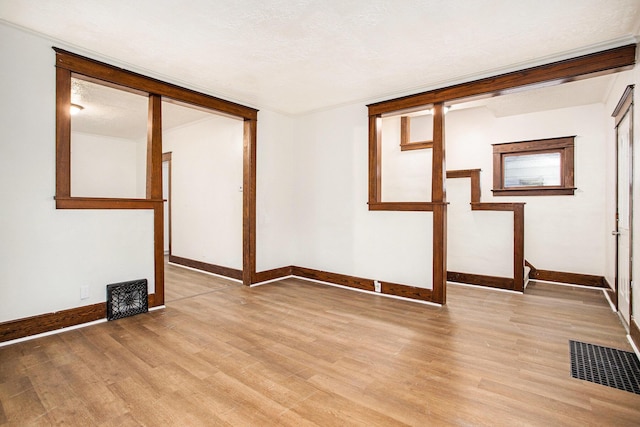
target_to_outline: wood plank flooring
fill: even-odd
[[[624,330],[598,290],[532,283],[523,295],[452,285],[448,286],[448,305],[443,308],[375,296],[290,278],[254,288],[173,266],[167,266],[166,309],[0,348],[0,425],[146,426],[270,426],[345,425],[378,426],[414,425],[495,426],[611,426],[640,425],[640,396],[571,378],[568,339],[572,339],[629,350]]]

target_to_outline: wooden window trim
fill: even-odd
[[[410,130],[411,117],[407,116],[401,116],[401,132],[400,145],[401,151],[417,150],[424,149],[428,149],[433,148],[433,141],[411,141],[410,138],[411,133]]]
[[[97,61],[54,47],[56,54],[56,189],[55,200],[57,209],[152,209],[154,213],[154,265],[155,293],[152,301],[155,306],[164,305],[164,245],[162,185],[162,145],[161,102],[164,98],[212,110],[244,121],[243,156],[243,284],[250,285],[256,277],[256,166],[257,116],[258,110],[151,78]],[[142,92],[149,95],[147,174],[146,197],[142,199],[71,197],[71,152],[70,148],[71,124],[69,109],[71,102],[71,79],[73,74],[83,79],[121,88],[136,93]]]
[[[575,191],[574,180],[574,146],[575,136],[562,137],[505,143],[493,144],[493,196],[536,196],[559,195],[573,195]],[[561,186],[542,186],[504,187],[504,161],[506,157],[518,155],[531,155],[545,153],[561,153]]]

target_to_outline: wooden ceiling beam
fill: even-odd
[[[520,87],[553,82],[563,83],[612,73],[632,68],[635,63],[636,53],[636,44],[631,44],[625,46],[521,70],[446,87],[380,102],[368,105],[370,116],[378,115],[443,102],[484,95],[499,95],[504,91]]]

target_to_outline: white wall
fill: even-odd
[[[432,288],[432,214],[427,212],[368,212],[368,119],[366,106],[357,104],[311,114],[296,118],[295,129],[295,183],[293,203],[295,207],[297,244],[293,264],[326,271],[428,288]]]
[[[298,213],[298,208],[294,201],[295,166],[297,162],[295,147],[303,140],[302,136],[294,133],[294,118],[266,110],[261,110],[258,114],[257,161],[257,187],[256,192],[257,214],[257,229],[256,268],[258,272],[291,265],[294,258],[296,237],[295,224]]]
[[[153,291],[153,211],[111,210],[55,210],[55,185],[55,57],[51,42],[5,25],[0,25],[0,54],[5,59],[0,87],[0,195],[3,204],[0,213],[0,322],[105,301],[107,284],[131,279],[148,278]],[[80,286],[90,286],[90,299],[80,300]]]
[[[456,178],[446,180],[447,192],[447,201],[449,202],[447,224],[448,235],[447,248],[447,270],[456,272],[513,278],[513,213],[502,211],[470,211],[471,187],[469,178]]]
[[[241,189],[243,181],[243,121],[211,114],[209,118],[163,132],[163,152],[172,152],[171,222],[172,232],[172,255],[235,269],[242,269],[242,193]]]
[[[481,201],[494,202],[525,202],[525,258],[540,269],[599,275],[605,274],[605,208],[606,153],[605,144],[607,133],[605,122],[606,112],[602,103],[585,106],[496,118],[485,108],[450,111],[446,116],[447,170],[481,168]],[[492,144],[497,143],[576,135],[575,144],[575,184],[577,188],[574,196],[546,196],[492,197]],[[476,253],[486,249],[480,246],[470,248]],[[505,229],[511,229],[511,224],[505,224]]]
[[[71,132],[71,195],[77,197],[146,198],[146,141],[137,141],[121,138],[77,132]]]

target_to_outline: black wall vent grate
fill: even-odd
[[[107,285],[107,320],[114,320],[135,315],[136,314],[148,312],[148,300],[147,279],[138,280],[111,284]]]
[[[634,393],[640,395],[640,362],[634,353],[606,347],[570,340],[571,366],[571,373],[572,377]]]

